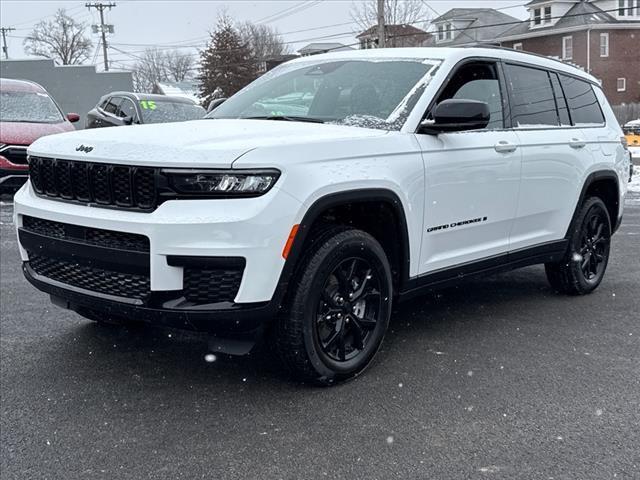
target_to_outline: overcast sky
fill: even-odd
[[[126,68],[136,61],[135,56],[151,45],[166,47],[177,45],[184,46],[183,50],[194,54],[205,45],[209,31],[214,27],[218,13],[225,9],[235,19],[266,23],[278,29],[293,51],[315,41],[327,42],[354,43],[356,27],[352,22],[350,11],[355,2],[351,0],[331,0],[229,1],[173,1],[127,0],[116,2],[117,6],[106,13],[107,23],[114,24],[115,34],[109,35],[108,42],[113,47],[126,52],[109,51],[112,68]],[[55,1],[1,0],[0,5],[0,22],[2,27],[15,27],[16,31],[9,33],[7,40],[10,58],[26,58],[22,46],[23,39],[38,21],[51,17],[58,8],[65,8],[69,15],[90,25],[100,23],[97,11],[86,9],[84,1]],[[440,0],[424,0],[432,17],[457,7],[483,7],[500,8],[503,12],[519,18],[526,18],[525,0],[472,0],[462,1]],[[102,53],[96,50],[94,58],[100,63]],[[92,35],[96,48],[98,44],[98,35]]]

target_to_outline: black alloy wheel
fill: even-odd
[[[367,232],[343,226],[333,226],[316,234],[311,246],[298,267],[292,285],[292,291],[272,333],[276,352],[287,368],[300,380],[329,385],[352,378],[363,371],[370,363],[379,349],[387,329],[391,312],[393,292],[391,270],[385,251],[377,240]]]
[[[581,238],[581,247],[577,258],[580,263],[580,267],[585,280],[589,282],[597,281],[601,276],[606,265],[605,260],[609,247],[609,238],[604,234],[608,233],[608,219],[601,215],[601,212],[592,210],[589,217],[585,220]]]
[[[380,290],[380,282],[377,274],[369,262],[362,258],[349,258],[342,261],[329,275],[325,282],[322,293],[322,297],[318,304],[316,316],[316,335],[322,351],[331,361],[342,362],[352,360],[365,350],[377,323],[383,300]]]
[[[574,295],[580,295],[590,293],[598,287],[602,280],[608,263],[611,237],[611,223],[608,211],[603,201],[598,197],[588,197],[584,202],[577,215],[569,231],[567,252],[561,261],[545,264],[546,273],[550,284],[558,292]]]

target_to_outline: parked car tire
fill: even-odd
[[[274,328],[276,351],[282,361],[298,379],[326,385],[352,378],[368,366],[379,349],[388,326],[392,303],[392,282],[391,269],[384,250],[374,237],[363,231],[341,227],[336,227],[325,232],[318,239],[296,273],[291,285],[287,303]]]
[[[603,201],[597,197],[588,197],[583,204],[571,227],[567,252],[561,262],[544,264],[547,276],[552,287],[558,292],[573,295],[581,295],[590,293],[596,289],[602,281],[608,262],[610,249],[611,229],[611,223],[608,211]]]

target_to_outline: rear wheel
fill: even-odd
[[[367,367],[380,347],[388,325],[391,309],[392,287],[390,266],[384,251],[378,242],[366,232],[338,227],[326,233],[315,243],[316,247],[298,269],[286,309],[279,319],[275,331],[277,352],[284,363],[299,379],[327,385],[353,377]]]
[[[589,197],[584,203],[577,216],[570,235],[568,251],[561,262],[544,264],[547,276],[552,287],[559,292],[574,295],[580,295],[590,293],[598,287],[602,280],[608,263],[610,249],[611,225],[608,211],[603,201],[597,197]]]

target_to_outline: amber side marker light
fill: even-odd
[[[299,228],[299,224],[297,224],[292,227],[289,236],[287,240],[282,253],[282,257],[286,260],[289,254],[294,241],[294,240]]]

